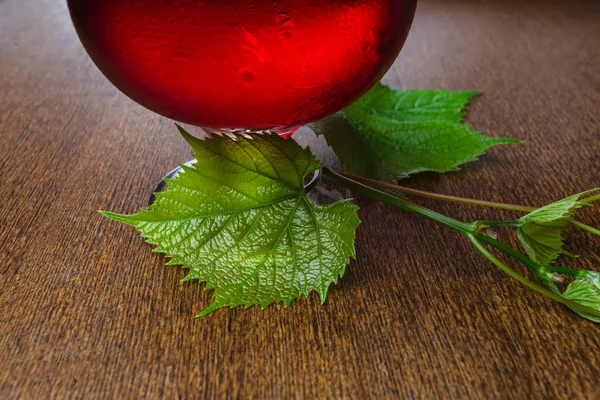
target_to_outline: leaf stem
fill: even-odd
[[[499,241],[487,235],[480,234],[475,236],[477,240],[488,244],[501,251],[520,262],[539,275],[543,275],[546,271],[544,267],[529,258],[518,251]]]
[[[475,224],[480,227],[484,226],[485,227],[518,227],[518,226],[522,225],[522,223],[518,221],[485,221],[479,220],[475,222]]]
[[[586,204],[589,204],[596,201],[600,200],[600,194],[598,194],[598,195],[586,198],[582,200],[579,201]]]
[[[415,189],[392,184],[351,174],[343,172],[338,173],[353,180],[394,190],[408,194],[426,198],[460,203],[500,209],[516,211],[529,212],[533,211],[537,208],[525,206],[509,204],[486,201],[447,195],[439,194]]]
[[[567,275],[569,275],[575,277],[579,277],[584,276],[586,275],[586,271],[582,270],[574,270],[569,268],[551,265],[549,265],[544,268],[548,271]]]
[[[559,266],[547,265],[541,265],[514,249],[501,242],[486,235],[481,235],[476,235],[477,239],[488,244],[510,256],[523,264],[536,273],[541,277],[545,279],[548,272],[557,273],[578,277],[583,276],[584,271],[579,270],[575,270],[568,268]]]
[[[529,213],[536,210],[537,208],[529,206],[518,205],[495,202],[466,198],[429,192],[388,183],[343,172],[338,172],[339,174],[356,181],[376,186],[393,190],[407,194],[425,198],[478,206],[513,211],[517,211]],[[581,229],[596,235],[600,236],[600,230],[572,219],[570,223]],[[589,203],[600,199],[600,195],[581,200],[583,203]]]
[[[372,198],[416,214],[439,223],[453,229],[466,234],[474,233],[475,229],[471,224],[467,224],[411,202],[381,191],[373,187],[364,184],[342,174],[332,170],[323,165],[323,171],[324,177],[349,189]]]
[[[572,220],[571,223],[579,228],[583,230],[599,236],[600,236],[600,230],[575,220]]]
[[[481,243],[478,239],[484,238],[482,237],[477,237],[469,233],[467,236],[476,248],[491,262],[511,277],[515,279],[527,287],[549,298],[567,306],[574,310],[581,312],[588,313],[592,315],[600,317],[600,311],[582,305],[567,299],[544,288],[530,281],[517,273],[489,252]]]
[[[509,246],[489,236],[488,235],[476,235],[477,239],[488,244],[510,256],[520,262],[539,275],[543,279],[548,279],[547,273],[558,273],[578,277],[583,276],[583,271],[570,269],[565,267],[549,265],[541,265]]]

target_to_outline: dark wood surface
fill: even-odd
[[[0,398],[111,398],[174,397],[245,398],[598,398],[600,394],[600,328],[526,289],[483,260],[462,237],[436,225],[372,201],[360,200],[362,221],[357,240],[358,257],[322,307],[314,294],[287,308],[221,310],[204,319],[192,318],[212,297],[198,283],[182,283],[183,270],[164,266],[165,259],[151,250],[133,229],[100,217],[98,208],[130,213],[145,205],[151,187],[163,173],[192,155],[170,121],[156,116],[123,96],[105,80],[89,60],[75,36],[63,0],[0,0]],[[487,93],[470,108],[469,123],[490,135],[520,137],[525,144],[495,149],[457,174],[418,176],[407,184],[437,192],[537,206],[600,184],[597,168],[600,145],[600,2],[589,0],[574,1],[422,0],[405,50],[386,80],[415,88],[480,89]],[[600,267],[600,241],[573,231],[571,250],[587,258],[578,264],[582,268]],[[510,214],[428,201],[424,203],[459,218],[491,218]],[[599,208],[584,211],[583,220],[600,226]],[[309,142],[306,131],[299,138]]]

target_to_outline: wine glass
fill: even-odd
[[[155,112],[172,119],[216,131],[248,133],[270,131],[282,134],[291,134],[301,126],[337,112],[350,104],[371,88],[392,65],[406,40],[414,14],[417,0],[67,0],[72,19],[82,43],[95,64],[116,87],[133,100]]]

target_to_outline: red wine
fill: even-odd
[[[405,42],[414,14],[416,0],[68,0],[69,9],[79,36],[93,61],[113,84],[129,97],[151,110],[178,121],[211,128],[276,129],[283,131],[330,115],[349,105],[379,80],[392,64]]]

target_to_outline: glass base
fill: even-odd
[[[180,166],[178,166],[165,175],[155,186],[153,190],[149,200],[148,205],[149,206],[155,203],[157,199],[155,195],[156,192],[160,192],[164,191],[167,185],[166,179],[174,178],[184,169]],[[189,167],[190,167],[197,161],[194,159],[182,164]]]

